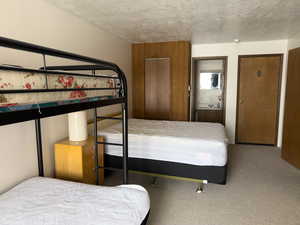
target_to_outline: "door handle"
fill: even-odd
[[[240,102],[238,103],[243,104],[244,102],[244,100],[240,100]]]

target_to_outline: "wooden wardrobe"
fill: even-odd
[[[283,133],[282,156],[283,158],[296,167],[300,169],[300,137],[299,133],[300,125],[300,100],[299,102],[300,90],[299,86],[300,84],[300,48],[296,48],[298,49],[293,49],[289,51],[288,62],[288,71],[287,76],[286,95],[285,108],[284,129]]]
[[[165,120],[174,120],[187,121],[189,118],[189,90],[190,68],[191,46],[189,42],[185,41],[178,41],[174,42],[142,43],[132,45],[133,84],[133,118]]]

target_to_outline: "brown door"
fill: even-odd
[[[264,144],[275,145],[277,140],[278,109],[279,103],[280,83],[282,59],[282,55],[266,55],[262,56],[243,56],[239,57],[239,83],[237,109],[237,143]]]
[[[284,129],[283,134],[282,157],[297,168],[300,168],[300,138],[299,134],[300,122],[300,100],[299,102],[300,90],[299,86],[300,84],[300,48],[289,50],[288,65],[287,84],[286,93],[285,110]]]
[[[170,80],[171,82],[170,75],[170,58],[153,58],[149,59],[145,59],[145,119],[170,120],[170,92],[171,94],[170,87],[171,87]]]

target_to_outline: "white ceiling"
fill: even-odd
[[[102,29],[121,37],[134,42],[152,42],[178,40],[191,40],[195,43],[203,43],[232,42],[236,37],[242,41],[252,41],[285,39],[300,31],[300,0],[151,0],[53,0],[45,0],[60,8],[66,10],[79,17],[97,26]]]

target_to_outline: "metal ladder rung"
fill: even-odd
[[[95,161],[95,165],[94,169],[96,174],[96,184],[99,184],[99,173],[97,172],[99,169],[117,171],[122,171],[123,173],[123,183],[126,184],[128,183],[128,123],[127,118],[128,120],[128,114],[127,101],[124,101],[124,103],[122,103],[122,117],[113,117],[103,116],[97,115],[97,108],[95,108],[94,113],[94,138],[95,136],[94,145],[95,155],[94,159]],[[109,119],[122,121],[122,143],[113,143],[102,141],[98,141],[98,127],[97,125],[98,119]],[[122,147],[123,156],[122,157],[123,164],[123,168],[115,168],[109,167],[99,166],[98,155],[98,145],[111,145],[118,146]]]
[[[96,143],[98,144],[111,145],[119,146],[123,146],[123,144],[117,143],[101,142],[97,141]]]
[[[122,121],[122,118],[114,117],[109,117],[101,116],[97,116],[98,119],[105,119],[118,120]]]

